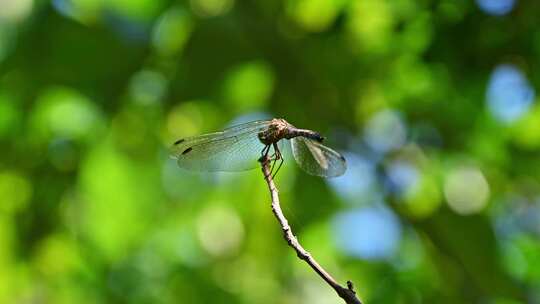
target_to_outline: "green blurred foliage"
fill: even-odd
[[[277,178],[284,210],[301,242],[339,281],[352,280],[364,303],[540,303],[540,109],[533,90],[540,86],[540,32],[539,5],[534,1],[518,0],[510,11],[498,15],[479,8],[486,1],[425,0],[285,0],[281,1],[185,0],[1,0],[0,9],[0,303],[340,303],[339,299],[286,245],[269,207],[269,196],[259,170],[238,173],[204,174],[182,171],[168,156],[168,147],[178,138],[216,130],[241,117],[280,116],[300,127],[321,131],[333,147],[347,154],[350,166],[348,175],[335,182],[309,176],[298,170],[290,154]],[[527,100],[531,103],[519,114],[510,106],[501,110],[490,103],[497,71],[517,71],[524,78],[494,92],[504,100]],[[382,222],[354,222],[340,231],[346,214],[353,211],[386,219]],[[529,88],[526,94],[512,93],[519,85]]]

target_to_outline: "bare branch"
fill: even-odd
[[[292,247],[296,252],[298,257],[306,262],[327,284],[331,286],[342,299],[348,304],[361,304],[361,301],[357,297],[351,281],[347,281],[347,288],[344,287],[337,283],[335,279],[319,265],[317,261],[313,258],[309,252],[304,249],[298,241],[281,209],[278,192],[272,177],[270,167],[270,161],[268,157],[266,157],[260,160],[263,174],[271,194],[272,204],[271,204],[273,213],[279,222],[285,238],[290,247]]]

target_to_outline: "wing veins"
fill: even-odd
[[[171,146],[171,154],[176,158],[182,157],[183,152],[190,148],[196,149],[198,147],[212,143],[217,145],[221,141],[225,141],[233,137],[240,137],[253,132],[261,130],[271,122],[267,120],[261,120],[230,127],[221,131],[186,138],[182,140],[177,140],[178,144]],[[231,134],[227,136],[227,133],[233,133]],[[238,139],[234,142],[240,141]]]

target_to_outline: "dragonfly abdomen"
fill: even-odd
[[[322,136],[317,132],[311,130],[303,129],[292,129],[294,130],[290,130],[287,139],[289,139],[300,136],[308,138],[314,140],[318,142],[322,142],[325,138]]]

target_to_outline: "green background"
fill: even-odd
[[[277,179],[283,208],[301,242],[340,283],[351,279],[364,303],[540,303],[540,109],[533,89],[540,84],[540,7],[536,1],[394,0],[197,0],[185,1],[153,0],[2,0],[0,8],[0,303],[341,303],[340,299],[287,247],[270,208],[269,195],[259,169],[240,173],[201,174],[183,171],[168,157],[168,147],[178,138],[218,130],[235,122],[267,117],[282,117],[297,126],[319,131],[326,136],[328,145],[345,154],[350,167],[345,176],[330,180],[310,176],[299,170],[289,153]]]

